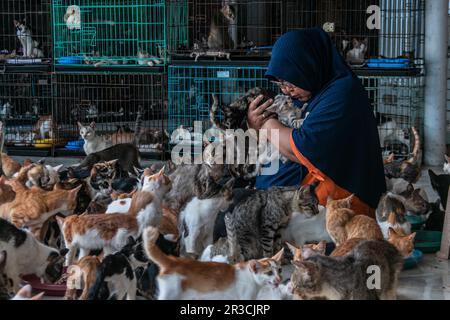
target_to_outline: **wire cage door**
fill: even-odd
[[[51,75],[42,73],[5,73],[0,75],[0,117],[4,124],[5,130],[5,145],[8,147],[47,148],[51,148],[57,143],[56,134],[57,126],[53,116],[52,101]]]
[[[153,73],[147,74],[138,73],[134,74],[116,73],[57,73],[55,77],[55,118],[61,123],[58,138],[66,142],[65,148],[69,150],[78,149],[83,153],[83,144],[79,131],[79,124],[95,129],[95,134],[103,137],[111,145],[123,143],[135,143],[143,154],[162,156],[167,144],[167,136],[165,128],[167,109],[167,103],[165,91],[166,85],[166,75]]]
[[[0,63],[13,64],[13,65],[50,64],[52,56],[51,15],[51,0],[1,0],[0,5]]]
[[[166,62],[166,53],[165,0],[53,0],[53,19],[54,41],[56,65],[99,67],[106,66],[122,67],[155,66],[164,66]]]

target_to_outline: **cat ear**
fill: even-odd
[[[396,214],[393,212],[391,212],[388,217],[388,223],[391,225],[395,225],[397,223]]]
[[[63,164],[53,167],[53,170],[55,170],[55,172],[59,172],[59,170],[63,168],[64,164]]]
[[[72,196],[76,197],[79,191],[82,187],[81,183],[79,186],[75,188],[70,190],[69,192]]]
[[[258,271],[260,271],[262,266],[261,265],[257,260],[252,260],[248,262],[248,266],[250,270],[254,273],[258,273]]]
[[[414,188],[412,184],[410,182],[410,185],[409,183],[406,189],[406,190],[408,193],[412,193],[414,192]]]
[[[281,249],[281,250],[274,255],[271,259],[277,262],[281,262],[282,259],[284,254],[284,248]]]
[[[58,216],[55,216],[56,219],[59,227],[60,227],[61,232],[63,229],[65,218],[62,217],[57,215]]]
[[[300,248],[298,248],[291,244],[287,242],[286,243],[286,244],[291,252],[293,256],[293,261],[297,261],[302,260],[302,249]]]
[[[318,244],[314,245],[314,250],[321,253],[321,254],[325,254],[326,246],[327,242],[325,240],[321,240]]]
[[[79,129],[80,129],[84,126],[83,125],[82,123],[78,121],[77,124]]]
[[[413,233],[407,236],[407,239],[410,241],[414,241],[416,234],[416,232]]]
[[[353,199],[355,195],[353,194],[350,195],[350,196],[345,199],[345,200],[350,208],[351,205],[353,200]]]
[[[65,248],[61,249],[59,253],[61,257],[64,257],[69,251],[69,249],[68,248]]]
[[[160,175],[164,175],[165,171],[165,164],[158,173]]]
[[[90,127],[94,129],[95,129],[96,125],[95,121],[94,121],[90,123]]]

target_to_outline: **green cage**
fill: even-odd
[[[423,142],[423,124],[424,102],[424,78],[421,74],[414,76],[362,76],[360,77],[367,91],[377,119],[380,139],[380,145],[385,156],[393,152],[397,158],[405,158],[409,156],[414,146],[414,137],[411,131],[412,126],[417,129]]]
[[[146,67],[163,66],[166,62],[166,8],[164,0],[53,0],[53,22],[55,66],[100,67]]]

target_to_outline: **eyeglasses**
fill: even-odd
[[[296,86],[286,81],[271,81],[272,83],[276,85],[280,88],[284,88],[283,87],[290,89],[295,89],[296,87]]]

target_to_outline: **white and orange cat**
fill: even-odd
[[[233,265],[215,262],[205,262],[165,255],[156,244],[160,234],[159,229],[149,226],[143,233],[143,241],[147,255],[160,269],[157,279],[159,291],[158,300],[195,300],[199,299],[206,300],[252,300],[256,299],[261,289],[267,286],[277,286],[282,282],[280,265],[284,250],[279,251],[274,257],[254,260]]]
[[[148,178],[146,187],[133,195],[132,202],[128,213],[102,214],[85,214],[78,216],[74,215],[66,218],[56,217],[63,234],[66,246],[69,250],[66,260],[66,265],[73,264],[77,250],[80,249],[79,259],[89,254],[90,250],[104,249],[103,250],[105,256],[120,250],[126,244],[129,237],[137,238],[145,227],[150,226],[157,226],[161,223],[162,217],[161,201],[164,195],[170,190],[171,186],[170,180],[164,173],[164,168],[157,173]]]

